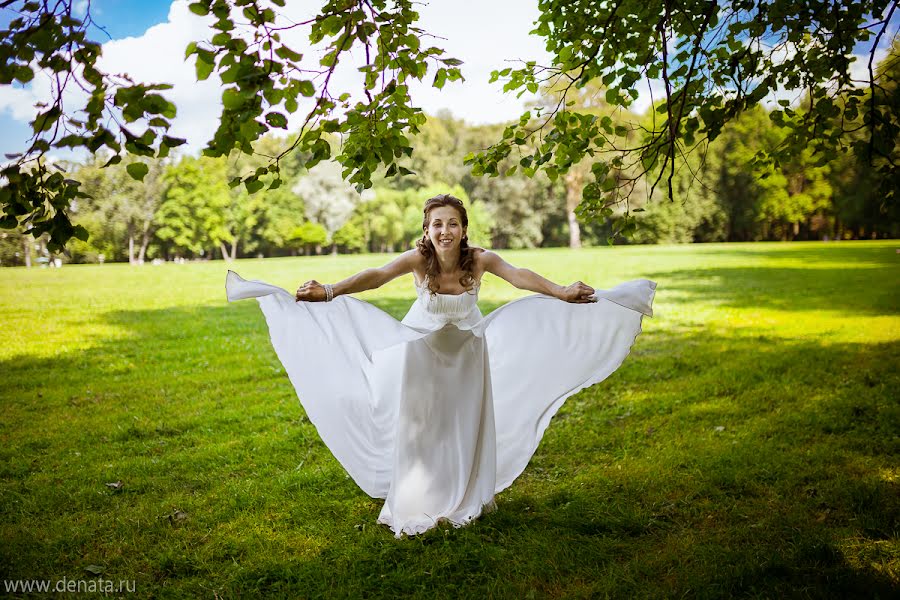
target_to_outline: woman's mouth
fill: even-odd
[[[438,240],[441,245],[451,245],[454,239],[450,238],[442,238]]]

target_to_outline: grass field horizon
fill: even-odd
[[[867,242],[711,244],[499,251],[505,259],[566,285],[577,279],[603,289],[637,277],[658,282],[653,318],[647,318],[631,354],[612,377],[570,398],[554,419],[524,474],[497,498],[498,510],[461,529],[445,527],[401,541],[375,522],[382,503],[359,490],[318,438],[270,345],[264,320],[255,301],[225,302],[224,282],[227,269],[292,290],[307,278],[329,283],[391,259],[392,254],[251,259],[133,267],[126,264],[66,265],[60,269],[0,268],[2,447],[0,558],[3,580],[90,579],[135,580],[138,596],[374,597],[404,595],[427,597],[892,597],[900,592],[900,240]],[[410,276],[357,296],[401,319],[416,296]],[[478,303],[484,313],[527,293],[487,275]]]

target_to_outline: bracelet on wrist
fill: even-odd
[[[331,284],[324,284],[324,286],[326,294],[326,302],[329,302],[333,300],[334,296],[333,289],[333,285]]]

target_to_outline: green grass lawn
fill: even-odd
[[[116,265],[0,270],[0,441],[0,567],[3,579],[97,579],[87,566],[110,580],[134,580],[138,597],[341,597],[415,595],[422,597],[896,597],[900,592],[900,258],[898,242],[624,247],[501,253],[513,264],[530,267],[563,284],[579,278],[601,289],[635,277],[658,281],[655,311],[622,368],[605,381],[570,398],[554,419],[525,473],[497,498],[499,510],[462,529],[446,527],[400,541],[375,521],[382,504],[359,490],[319,440],[270,345],[264,320],[255,301],[224,302],[225,269],[293,289],[304,280],[335,281],[389,256],[318,257],[135,267]],[[359,296],[401,318],[415,297],[411,276]],[[479,304],[485,313],[523,293],[488,275]]]

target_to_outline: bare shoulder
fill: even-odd
[[[412,249],[404,252],[380,269],[393,278],[405,274],[424,268],[424,258],[417,249]]]
[[[397,260],[414,267],[425,265],[425,258],[417,248],[414,248],[401,253]]]
[[[492,251],[481,248],[474,248],[475,252],[475,263],[484,270],[485,268],[496,264],[500,259],[499,255]]]
[[[478,262],[479,267],[482,272],[488,272],[508,280],[508,278],[512,275],[516,268],[508,263],[498,254],[492,251],[484,250],[480,255]]]
[[[469,247],[473,255],[473,259],[476,265],[482,264],[486,254],[492,254],[491,252],[483,248],[477,247]]]

